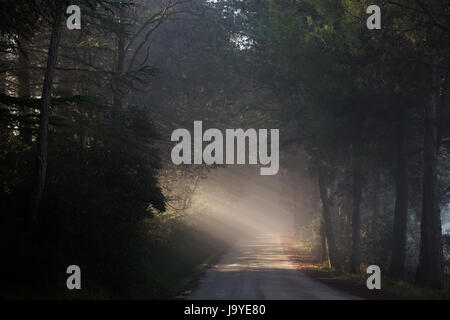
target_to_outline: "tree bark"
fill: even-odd
[[[27,40],[23,39],[19,39],[20,47],[18,51],[18,71],[17,75],[18,83],[18,96],[22,98],[27,98],[31,97],[30,82],[30,76],[29,63],[25,53]],[[26,144],[31,145],[32,141],[32,133],[31,124],[25,120],[20,123],[20,133],[23,139]],[[27,107],[20,106],[20,113],[23,119],[29,115],[29,111]]]
[[[433,67],[432,74],[432,80],[433,86],[430,99],[430,103],[425,105],[425,129],[423,154],[424,160],[423,187],[421,223],[421,235],[419,265],[416,277],[417,284],[424,287],[439,288],[443,288],[443,278],[444,280],[443,267],[442,234],[441,226],[440,211],[438,197],[437,168],[438,145],[437,124],[437,117],[438,101],[440,90],[438,73],[435,66]],[[433,66],[437,65],[436,61],[433,61]]]
[[[36,170],[35,179],[33,185],[30,202],[30,214],[29,218],[33,224],[37,221],[38,212],[45,185],[47,168],[48,134],[49,108],[51,101],[51,95],[53,84],[53,80],[56,67],[59,43],[61,36],[62,27],[60,14],[58,11],[57,17],[53,23],[48,53],[45,75],[42,92],[42,99],[40,111],[39,130],[37,143]]]
[[[117,34],[116,62],[114,71],[117,78],[118,79],[123,75],[124,71],[125,56],[126,52],[125,45],[126,40],[124,18],[125,20],[125,11],[124,13],[125,8],[120,8],[119,15],[119,26]],[[121,112],[122,108],[123,93],[121,89],[118,85],[119,81],[116,81],[114,88],[113,96],[113,100],[114,112]]]
[[[380,168],[376,166],[373,173],[373,182],[371,198],[371,226],[370,231],[373,238],[378,232],[379,224],[379,220],[381,215],[382,199],[380,192],[381,179],[381,175]]]
[[[404,106],[402,106],[398,135],[397,165],[395,177],[396,185],[396,196],[394,218],[393,237],[390,272],[391,277],[398,279],[402,279],[404,276],[406,249],[407,228],[408,208],[408,194],[407,151],[406,131],[405,120],[406,111]]]
[[[353,179],[352,188],[353,200],[352,223],[352,239],[351,262],[351,273],[360,273],[361,253],[361,213],[362,191],[361,161],[359,152],[359,148],[355,146],[356,149],[354,150],[352,170],[353,170]]]
[[[321,248],[321,262],[323,263],[328,262],[328,265],[330,262],[328,257],[327,242],[325,228],[325,226],[323,220],[323,218],[320,224],[320,230]]]
[[[322,206],[322,213],[324,221],[324,225],[327,243],[328,253],[328,258],[330,266],[339,270],[340,264],[337,258],[337,248],[335,236],[332,223],[330,207],[331,203],[328,193],[329,178],[327,173],[325,171],[326,169],[320,166],[319,171],[319,189]]]

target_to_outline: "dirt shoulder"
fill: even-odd
[[[231,246],[224,246],[219,252],[212,256],[204,263],[198,266],[197,270],[189,277],[186,284],[183,289],[175,295],[173,299],[178,300],[184,300],[189,299],[193,291],[198,288],[201,281],[205,276],[207,271],[211,268],[215,266],[220,260],[230,247]]]
[[[400,298],[386,293],[381,290],[369,290],[363,281],[355,279],[346,279],[331,272],[321,267],[319,259],[297,245],[293,238],[286,237],[282,239],[282,245],[285,252],[291,262],[299,272],[306,274],[317,281],[319,281],[329,286],[355,296],[368,300],[397,300]]]

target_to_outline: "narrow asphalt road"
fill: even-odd
[[[254,238],[239,241],[234,247],[230,249],[216,265],[207,271],[198,288],[194,290],[190,298],[194,300],[206,299],[215,300],[265,300],[298,300],[302,299],[311,300],[321,299],[330,300],[357,299],[357,298],[316,281],[296,270],[283,251],[279,235],[271,233],[263,233]]]

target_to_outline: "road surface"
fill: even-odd
[[[203,299],[212,300],[298,300],[302,299],[311,300],[321,299],[330,300],[355,299],[357,298],[316,281],[295,269],[283,251],[279,235],[265,232],[250,240],[242,240],[229,250],[216,265],[207,270],[197,289],[191,294],[190,299],[197,300]]]

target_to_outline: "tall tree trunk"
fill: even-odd
[[[114,71],[117,78],[121,77],[124,73],[125,53],[125,44],[126,40],[124,19],[125,17],[125,11],[124,13],[125,8],[120,8],[119,17],[119,26],[117,36],[116,60],[115,69]],[[113,105],[116,112],[120,112],[122,108],[123,93],[121,89],[117,84],[114,89],[113,96]]]
[[[353,176],[352,190],[353,198],[352,225],[352,233],[351,268],[351,273],[360,273],[361,253],[361,213],[362,191],[361,161],[360,156],[359,147],[355,146],[355,150],[353,152],[353,166],[352,164]]]
[[[7,89],[6,80],[7,72],[0,72],[0,94],[4,94],[7,95]],[[0,61],[0,67],[3,68],[3,66],[8,64],[8,63],[5,56],[3,56]],[[0,36],[0,42],[6,42],[7,40],[7,34],[1,33]]]
[[[322,263],[327,262],[330,264],[330,262],[328,256],[327,243],[325,227],[323,220],[324,219],[321,219],[320,228],[321,250],[321,261]]]
[[[331,202],[328,193],[329,181],[329,177],[327,173],[325,168],[321,167],[319,169],[319,189],[322,206],[322,212],[324,223],[326,238],[327,241],[328,257],[331,267],[338,269],[340,268],[340,264],[337,257],[337,246],[334,232],[333,227],[330,208],[331,206]]]
[[[295,197],[298,195],[296,186],[295,185],[295,180],[293,190],[294,192],[292,201],[294,202],[293,208],[294,222],[294,235],[297,240],[299,236],[299,218],[298,199]]]
[[[416,277],[416,283],[424,287],[441,288],[444,280],[443,267],[442,235],[440,213],[438,197],[437,170],[438,142],[437,127],[437,117],[438,101],[440,90],[440,81],[436,67],[433,67],[432,74],[432,80],[433,86],[429,104],[425,104],[425,129],[423,155],[424,161],[423,187],[421,225],[421,235],[419,265]],[[437,61],[433,61],[433,66],[437,65]]]
[[[373,239],[378,234],[379,228],[379,221],[381,214],[381,193],[380,195],[381,175],[380,168],[376,167],[373,172],[373,182],[371,198],[371,221],[370,232]]]
[[[406,111],[404,106],[402,106],[400,121],[398,131],[397,164],[395,177],[396,185],[396,195],[394,219],[393,237],[390,272],[391,277],[398,279],[403,278],[404,274],[406,250],[407,225],[408,211],[408,194],[407,153],[406,128],[405,121]]]
[[[27,40],[22,37],[19,40],[20,47],[18,53],[18,66],[19,66],[17,75],[18,83],[18,93],[19,97],[24,98],[28,98],[31,96],[30,79],[30,74],[28,58],[25,53]],[[32,133],[31,124],[25,120],[20,123],[20,133],[26,144],[31,145],[32,141]],[[23,106],[19,108],[22,118],[26,118],[29,114],[28,108]]]
[[[42,196],[45,186],[47,167],[48,134],[49,108],[51,101],[51,95],[53,84],[53,80],[56,67],[59,43],[61,36],[62,27],[61,20],[61,15],[58,9],[57,16],[53,24],[52,28],[46,68],[42,94],[42,99],[40,111],[40,115],[37,152],[36,161],[36,174],[32,190],[30,202],[30,214],[29,218],[32,224],[36,222],[39,208]]]
[[[124,36],[123,35],[119,35],[117,51],[117,63],[115,73],[116,73],[116,77],[121,77],[123,73],[124,56],[125,56],[124,52],[125,48]],[[115,109],[115,111],[120,111],[122,108],[122,104],[123,94],[120,88],[116,86],[114,89],[113,96],[113,105]]]

